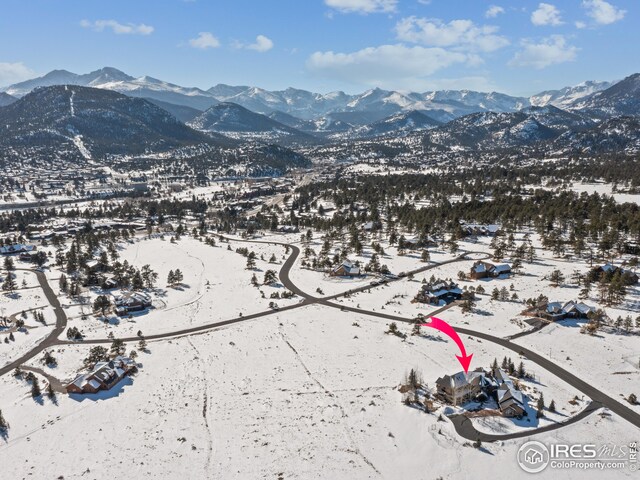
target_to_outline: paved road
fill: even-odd
[[[529,437],[538,434],[556,430],[580,421],[599,410],[603,406],[597,402],[591,402],[584,410],[562,422],[549,425],[543,427],[506,434],[490,434],[478,431],[475,427],[471,419],[463,415],[452,415],[448,417],[452,422],[457,433],[464,438],[471,441],[479,440],[488,443]]]
[[[239,242],[273,244],[291,248],[291,254],[281,268],[280,279],[284,286],[304,299],[301,303],[284,307],[278,310],[263,312],[223,321],[176,331],[144,337],[149,340],[169,338],[202,332],[223,326],[250,320],[308,305],[317,304],[346,311],[407,323],[414,323],[414,319],[410,319],[380,312],[373,312],[334,303],[330,300],[356,292],[374,288],[372,285],[324,298],[313,297],[300,289],[291,281],[289,274],[301,251],[297,246],[275,241],[265,241],[230,239]],[[631,423],[640,429],[640,414],[567,371],[546,358],[507,339],[459,327],[454,327],[459,334],[466,335],[497,344],[527,358],[591,398],[597,404],[602,405]],[[52,345],[69,343],[56,340],[66,326],[66,316],[42,272],[36,272],[45,295],[56,312],[56,327],[49,336],[34,349],[5,367],[0,368],[0,377]],[[414,274],[434,268],[440,264],[430,264],[410,272]],[[86,340],[84,344],[112,343],[110,339]],[[456,258],[443,263],[449,263],[464,260],[466,255],[473,252],[468,252]],[[122,339],[126,341],[137,341],[138,337]]]
[[[494,343],[513,351],[538,365],[561,379],[593,400],[595,405],[602,405],[631,423],[640,429],[640,414],[599,390],[546,358],[507,339],[460,327],[454,327],[459,334],[466,335]],[[289,274],[300,252],[299,247],[288,245],[294,250],[283,266],[280,272],[280,278],[285,287],[307,300],[306,304],[318,304],[364,315],[368,315],[406,323],[414,323],[414,319],[410,319],[380,312],[374,312],[337,304],[330,301],[342,296],[366,290],[375,287],[371,285],[351,290],[347,292],[323,298],[314,297],[300,290],[291,280]],[[407,273],[415,274],[420,273],[444,264],[465,260],[468,254],[486,254],[482,252],[466,252],[456,258],[445,262],[426,265]],[[287,246],[284,242],[260,241],[259,243],[266,243]]]
[[[40,368],[21,366],[21,370],[36,373],[40,375],[46,379],[49,384],[51,384],[53,391],[59,393],[67,393],[66,389],[60,380],[59,380],[50,373]]]
[[[593,400],[617,414],[640,429],[640,414],[613,398],[607,395],[599,389],[586,382],[539,354],[518,344],[514,343],[509,339],[494,336],[489,334],[460,327],[454,327],[455,331],[462,335],[466,335],[494,343],[515,352],[533,362],[564,381]],[[373,316],[398,322],[413,323],[415,320],[379,312],[373,312],[320,300],[320,304],[359,314]]]
[[[0,368],[0,377],[13,370],[18,366],[26,362],[45,350],[45,349],[50,348],[58,343],[58,337],[62,334],[66,327],[67,323],[67,316],[61,306],[57,296],[50,286],[44,273],[40,271],[36,271],[27,269],[15,269],[17,270],[28,271],[36,274],[39,284],[51,306],[53,307],[56,318],[56,324],[54,328],[46,338],[31,350],[12,362]]]

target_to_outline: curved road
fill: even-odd
[[[478,431],[475,427],[471,419],[463,415],[452,415],[448,417],[452,422],[457,433],[464,438],[471,441],[479,440],[488,443],[529,437],[536,434],[553,431],[578,422],[582,420],[603,407],[603,405],[592,401],[588,406],[577,414],[569,418],[565,421],[530,430],[521,431],[508,434],[490,434]]]
[[[275,241],[264,241],[237,239],[230,238],[229,241],[278,245],[292,250],[291,254],[282,266],[279,276],[284,286],[305,300],[297,304],[273,310],[167,333],[145,336],[147,340],[165,339],[202,332],[223,326],[250,320],[309,305],[316,304],[360,314],[407,323],[414,323],[413,319],[336,304],[329,301],[344,296],[374,288],[381,285],[368,285],[339,294],[322,298],[315,297],[304,292],[291,281],[289,274],[300,253],[300,248],[294,245]],[[453,327],[458,333],[482,339],[499,345],[525,357],[561,379],[593,400],[593,408],[589,407],[576,416],[576,422],[602,405],[640,429],[640,414],[604,393],[546,358],[507,339],[460,327]],[[0,377],[32,358],[45,349],[54,345],[73,343],[58,340],[59,335],[65,330],[67,320],[58,300],[42,272],[35,272],[46,296],[56,313],[56,326],[49,336],[35,348],[26,354],[0,369]],[[480,252],[466,252],[460,256],[446,262],[430,264],[409,272],[408,275],[423,272],[441,265],[465,260],[467,254]],[[112,343],[111,339],[99,339],[80,342],[86,344]],[[466,422],[454,421],[459,423],[456,429],[460,428],[462,432],[469,432]],[[137,341],[138,337],[122,339],[126,341]],[[550,426],[557,428],[572,422]],[[395,279],[388,282],[399,281],[403,279]],[[527,436],[537,432],[527,432]],[[505,439],[503,435],[498,439]]]
[[[67,316],[61,306],[57,296],[50,286],[44,273],[41,271],[26,269],[15,269],[35,273],[41,288],[50,304],[53,307],[56,318],[56,324],[54,328],[44,340],[31,350],[12,362],[0,368],[0,376],[4,375],[31,359],[46,349],[58,344],[58,337],[62,334],[66,327],[67,323]]]

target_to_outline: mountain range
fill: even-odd
[[[61,70],[7,88],[0,94],[1,160],[32,158],[52,158],[85,161],[121,156],[136,156],[181,151],[180,157],[216,155],[233,163],[246,160],[249,154],[277,169],[308,164],[302,153],[312,146],[333,145],[333,153],[350,150],[353,142],[369,142],[378,151],[393,152],[405,136],[402,149],[419,147],[428,152],[487,151],[518,148],[534,148],[554,152],[638,152],[640,148],[640,74],[634,74],[616,83],[590,82],[526,98],[512,97],[504,94],[455,91],[404,93],[374,89],[357,96],[338,92],[324,95],[293,89],[272,93],[255,87],[219,85],[208,90],[182,87],[146,77],[134,78],[116,69],[105,68],[88,74],[78,75]],[[263,167],[254,163],[254,172]]]
[[[466,90],[447,90],[418,93],[382,90],[377,88],[359,94],[351,95],[339,91],[323,94],[292,88],[279,91],[270,91],[250,86],[233,86],[220,84],[206,90],[192,87],[184,87],[146,76],[135,78],[115,68],[106,67],[87,74],[77,74],[62,70],[55,70],[41,77],[15,84],[0,90],[14,97],[21,97],[38,87],[58,85],[77,85],[116,91],[124,94],[191,108],[203,111],[221,102],[234,103],[254,112],[268,115],[277,112],[285,113],[303,120],[332,122],[338,120],[354,125],[367,125],[400,112],[418,111],[439,122],[446,122],[467,114],[485,111],[504,112],[514,112],[526,107],[551,105],[570,110],[584,99],[613,86],[610,82],[587,82],[580,85],[542,93],[528,97],[517,97],[495,92],[485,93]],[[334,116],[329,120],[323,120],[328,116]]]
[[[81,161],[104,158],[108,155],[133,155],[170,150],[188,145],[205,144],[220,146],[230,145],[232,141],[220,136],[214,137],[192,129],[161,108],[143,99],[132,98],[113,91],[70,85],[39,88],[7,106],[0,108],[0,123],[2,130],[0,137],[0,159],[9,160],[21,156],[25,158],[62,158]]]

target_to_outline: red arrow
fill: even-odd
[[[473,354],[467,356],[465,347],[457,332],[446,322],[435,317],[430,317],[431,321],[432,322],[423,324],[421,326],[433,328],[440,331],[451,338],[458,346],[462,355],[460,356],[456,355],[456,356],[463,368],[465,373],[467,373],[470,365]]]

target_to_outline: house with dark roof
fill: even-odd
[[[500,410],[505,417],[521,417],[526,415],[526,405],[524,397],[521,391],[516,389],[515,386],[509,376],[502,369],[496,369],[493,373],[493,377],[498,386],[498,387],[495,391],[496,400]]]
[[[139,312],[151,307],[152,303],[151,298],[146,294],[139,292],[125,292],[120,295],[115,296],[114,301],[116,314],[121,315],[126,315],[132,312]]]
[[[14,244],[12,245],[0,246],[0,255],[11,255],[16,254],[27,253],[35,251],[36,247],[34,245],[18,244]]]
[[[426,303],[434,305],[446,305],[462,298],[462,291],[456,283],[449,281],[438,280],[434,282],[422,285],[420,290],[414,299],[414,301],[421,303]]]
[[[577,302],[572,300],[565,303],[557,302],[550,302],[538,308],[537,313],[536,311],[537,316],[553,321],[564,320],[562,319],[571,318],[584,319],[588,318],[589,314],[596,311],[596,308],[588,305],[582,302]]]
[[[589,272],[590,281],[598,281],[603,275],[609,280],[617,274],[621,275],[626,285],[638,284],[640,278],[636,272],[618,266],[608,262],[607,264],[595,267]]]

